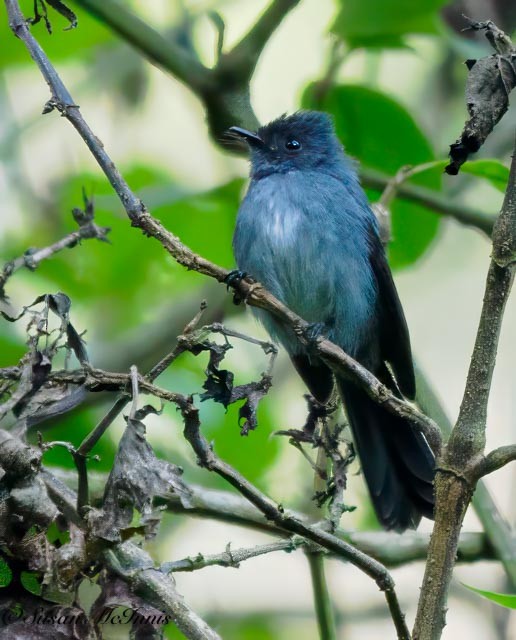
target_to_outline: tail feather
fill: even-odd
[[[435,461],[434,456],[424,436],[414,431],[404,419],[389,412],[369,398],[365,392],[347,381],[339,380],[339,388],[342,395],[364,475],[378,519],[385,528],[400,531],[417,526],[422,516],[432,518],[434,502],[433,491],[433,481],[435,470]]]

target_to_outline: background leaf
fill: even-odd
[[[381,92],[358,85],[340,85],[329,90],[317,105],[321,109],[328,111],[333,115],[337,132],[349,155],[359,160],[362,165],[379,170],[388,175],[395,175],[402,166],[419,164],[431,161],[435,158],[431,145],[408,111],[394,99]],[[396,199],[392,205],[392,234],[393,240],[389,246],[390,263],[393,268],[405,267],[413,263],[423,254],[437,234],[441,219],[424,207]],[[415,177],[413,182],[438,190],[441,180],[436,172]],[[304,107],[313,108],[315,101],[312,85],[307,88],[302,101]],[[380,191],[366,190],[372,203],[380,197]]]
[[[410,33],[436,33],[438,24],[436,11],[445,4],[447,0],[421,0],[417,2],[410,0],[369,0],[365,2],[361,0],[339,0],[340,10],[332,27],[332,31],[341,37],[351,48],[368,47],[383,47],[387,48],[404,46],[403,36]]]
[[[4,556],[0,555],[0,588],[7,587],[10,583],[12,579],[12,572]]]
[[[480,159],[466,162],[461,168],[462,172],[486,179],[496,188],[503,193],[505,193],[509,176],[509,168],[496,159]]]
[[[479,159],[477,160],[468,160],[465,164],[461,166],[461,172],[467,174],[484,179],[491,183],[493,187],[504,193],[506,189],[509,176],[509,168],[498,160],[494,159]],[[448,160],[440,160],[433,163],[425,170],[416,175],[428,175],[432,174],[439,175],[443,174],[445,167],[449,164]]]
[[[472,591],[489,600],[501,606],[511,609],[516,609],[516,594],[503,594],[479,589],[466,584],[462,583],[465,587]]]

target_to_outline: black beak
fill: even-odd
[[[254,146],[264,146],[264,142],[260,136],[255,133],[245,129],[235,126],[233,126],[228,129],[228,133],[238,138],[246,141],[249,145]]]

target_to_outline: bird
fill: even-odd
[[[358,179],[355,162],[347,156],[335,130],[332,118],[324,112],[305,110],[280,117],[253,132],[234,125],[228,131],[231,136],[248,144],[250,159],[250,182],[239,208],[233,239],[233,250],[238,268],[231,275],[241,278],[248,274],[288,307],[371,372],[398,397],[413,400],[416,392],[414,371],[408,327],[380,237],[378,223]],[[252,309],[273,340],[283,345],[298,373],[315,399],[324,405],[330,401],[336,385],[342,399],[361,467],[376,515],[383,528],[400,532],[417,527],[422,517],[433,518],[435,457],[423,434],[413,429],[405,418],[392,413],[369,397],[364,390],[347,378],[337,375],[309,349],[300,343],[292,330],[266,310]]]

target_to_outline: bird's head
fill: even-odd
[[[289,116],[284,115],[253,132],[237,127],[231,127],[228,132],[233,136],[246,141],[250,149],[252,177],[258,178],[274,173],[285,173],[297,170],[305,170],[329,167],[343,160],[342,146],[335,133],[332,121],[329,115],[315,111],[299,111]]]

